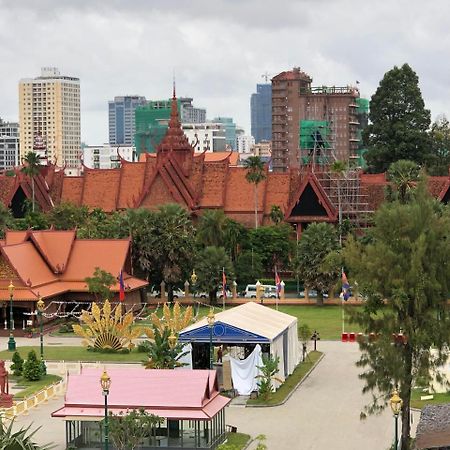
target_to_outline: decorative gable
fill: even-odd
[[[213,340],[217,343],[233,343],[237,342],[260,343],[268,343],[270,342],[268,338],[250,332],[219,321],[214,324],[213,331]],[[189,331],[180,333],[179,338],[180,342],[204,342],[202,343],[210,342],[210,329],[208,325]]]

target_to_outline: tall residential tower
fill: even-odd
[[[272,148],[273,170],[283,172],[309,162],[321,162],[325,163],[330,160],[340,160],[357,159],[360,146],[360,124],[358,111],[359,105],[359,89],[354,86],[329,86],[311,87],[312,78],[297,67],[292,70],[280,73],[272,79]]]
[[[118,96],[113,98],[114,100],[108,102],[109,118],[109,144],[114,145],[125,145],[129,146],[134,145],[135,125],[135,110],[138,106],[142,106],[147,104],[146,98],[142,96]]]
[[[41,157],[43,161],[48,160],[66,168],[66,173],[73,175],[78,173],[80,166],[81,139],[80,124],[80,82],[78,78],[60,75],[59,69],[52,67],[41,68],[41,76],[31,79],[22,79],[19,83],[19,113],[20,135],[20,154],[21,158],[34,149]]]
[[[251,134],[257,143],[264,141],[270,141],[272,137],[272,88],[271,84],[257,84],[257,92],[251,95]]]

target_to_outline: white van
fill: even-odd
[[[277,298],[277,287],[272,285],[261,285],[264,289],[264,298]],[[244,293],[244,298],[256,298],[256,284],[252,285],[247,285],[245,290]]]

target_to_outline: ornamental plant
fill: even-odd
[[[23,376],[26,380],[31,381],[37,381],[41,379],[43,374],[42,371],[41,363],[38,359],[34,350],[33,350],[28,353],[28,357],[23,366]]]
[[[13,375],[18,376],[22,376],[24,361],[22,357],[20,355],[17,351],[13,353],[11,369],[13,371]]]

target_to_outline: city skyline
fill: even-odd
[[[7,44],[0,49],[0,68],[3,82],[0,87],[2,106],[0,116],[5,120],[18,121],[18,101],[17,84],[20,79],[33,76],[44,66],[57,66],[64,73],[80,78],[81,100],[82,140],[88,143],[108,142],[108,100],[121,95],[142,95],[149,99],[170,98],[173,75],[175,74],[178,96],[188,96],[208,111],[208,117],[230,116],[250,134],[250,97],[258,83],[264,82],[262,75],[267,72],[272,76],[298,65],[313,78],[313,85],[346,85],[360,81],[361,96],[370,98],[384,74],[394,66],[408,62],[418,74],[425,103],[431,109],[433,121],[439,114],[450,114],[450,100],[446,86],[447,62],[442,56],[450,47],[446,34],[445,18],[450,11],[450,5],[443,1],[436,1],[425,9],[420,2],[397,1],[394,5],[373,4],[361,10],[359,4],[352,0],[324,1],[318,6],[310,2],[279,2],[275,11],[254,0],[239,2],[239,8],[229,2],[221,1],[214,2],[196,1],[189,6],[179,2],[118,2],[80,1],[74,6],[68,2],[44,1],[38,5],[30,1],[13,4],[0,0],[2,12],[0,33]]]

